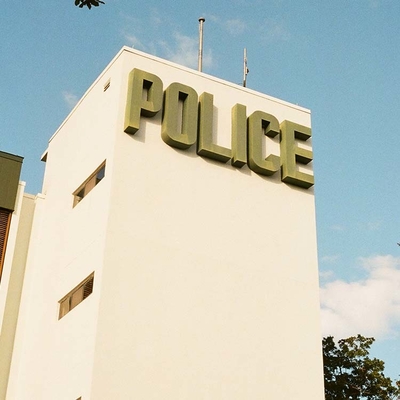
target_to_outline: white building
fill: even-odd
[[[324,395],[319,310],[316,237],[312,165],[310,114],[308,110],[128,48],[123,48],[97,79],[50,140],[43,158],[46,164],[42,195],[24,197],[21,185],[4,265],[3,279],[0,285],[1,361],[0,399],[19,400],[101,400],[105,399],[138,400],[322,400]],[[19,244],[17,230],[19,217],[26,220]],[[14,293],[13,308],[7,309],[9,293]],[[12,281],[16,260],[20,263],[16,279]],[[16,286],[22,293],[20,300],[10,288]],[[26,218],[21,208],[26,203]]]

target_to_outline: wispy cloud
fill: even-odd
[[[264,36],[267,40],[276,41],[289,41],[291,38],[291,34],[289,30],[287,28],[283,21],[274,20],[272,19],[268,19],[264,25]]]
[[[150,11],[150,18],[147,20],[139,19],[136,15],[127,13],[120,13],[120,17],[122,21],[120,31],[121,36],[123,37],[126,45],[142,50],[146,51],[152,54],[156,54],[156,47],[154,41],[149,40],[150,37],[161,37],[166,32],[159,32],[164,22],[164,30],[168,22],[165,17],[162,18],[157,8],[152,8]],[[166,30],[170,30],[169,26]]]
[[[135,25],[140,23],[140,19],[135,16],[135,15],[129,13],[121,12],[120,10],[119,14],[120,18],[126,23],[132,24],[136,24]]]
[[[342,225],[338,224],[334,225],[333,224],[330,228],[331,230],[336,231],[344,231],[345,229],[346,228]]]
[[[321,280],[333,279],[331,278],[334,276],[334,272],[331,270],[326,270],[324,271],[320,270],[319,272],[319,276]]]
[[[198,64],[198,38],[184,35],[178,32],[175,32],[170,40],[152,41],[147,41],[145,45],[137,36],[126,33],[123,33],[124,39],[129,46],[145,51],[151,54],[156,55],[185,66],[196,69]],[[211,50],[206,50],[203,55],[203,66],[206,68],[210,68],[213,64],[213,59]]]
[[[68,91],[64,91],[62,94],[64,100],[70,109],[72,109],[77,103],[79,99],[78,96],[77,96],[71,92]]]
[[[174,43],[170,44],[166,42],[162,42],[163,52],[166,58],[172,61],[192,68],[196,68],[198,61],[198,40],[199,39],[187,36],[177,32],[173,34]],[[210,68],[213,62],[211,50],[205,52],[203,56],[203,67]]]
[[[125,34],[124,36],[125,40],[129,46],[139,49],[143,49],[145,48],[141,41],[136,36],[128,34]]]
[[[241,34],[245,32],[247,28],[247,27],[246,23],[242,20],[237,18],[235,19],[231,19],[225,20],[215,15],[207,15],[205,20],[210,20],[221,28],[228,32],[231,35],[236,36]]]
[[[383,338],[398,335],[398,329],[400,325],[400,258],[389,255],[359,259],[368,276],[360,281],[347,282],[338,280],[324,284],[320,290],[322,327],[323,335],[333,335],[339,338],[346,337],[360,333],[366,336],[372,336],[376,338]]]
[[[320,259],[322,263],[326,263],[331,264],[335,263],[340,257],[340,255],[339,254],[336,254],[332,255],[326,255],[321,257],[321,259]]]
[[[157,8],[152,8],[151,11],[151,23],[155,26],[161,26],[164,22],[162,21],[165,21],[165,17],[164,15],[164,19]]]
[[[232,35],[238,35],[244,33],[244,32],[246,29],[246,25],[242,20],[238,19],[230,19],[225,22],[224,25],[227,31]]]
[[[375,231],[380,230],[380,229],[382,225],[381,221],[369,221],[371,222],[367,222],[366,227],[367,230],[370,231]]]

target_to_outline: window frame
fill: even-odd
[[[73,208],[82,201],[92,190],[96,186],[105,178],[106,160],[104,160],[88,178],[73,192]]]
[[[59,320],[66,315],[83,301],[93,293],[94,283],[94,272],[93,272],[82,281],[66,295],[58,301],[59,305],[59,314],[58,318]]]

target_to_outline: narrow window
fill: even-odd
[[[59,301],[60,306],[59,309],[59,320],[90,295],[93,291],[94,273],[93,273],[83,281],[70,292]]]
[[[1,283],[1,279],[6,249],[9,229],[11,218],[12,211],[0,208],[0,281]]]
[[[89,177],[73,194],[74,198],[73,205],[74,208],[105,176],[105,169],[106,165],[105,160]]]

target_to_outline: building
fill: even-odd
[[[5,398],[13,352],[16,331],[20,307],[20,302],[23,285],[28,250],[34,210],[35,197],[24,193],[25,184],[19,181],[20,174],[23,158],[12,154],[0,152],[0,274],[0,400]]]
[[[126,47],[117,54],[52,137],[42,159],[46,164],[42,195],[24,197],[20,186],[14,223],[17,228],[24,200],[28,204],[25,228],[19,242],[17,233],[10,234],[1,286],[2,338],[8,315],[14,315],[13,329],[9,329],[7,346],[0,339],[0,352],[7,350],[8,359],[3,361],[0,399],[100,400],[105,399],[165,400],[324,399],[319,309],[316,236],[312,166],[310,111],[308,110]],[[6,307],[16,257],[21,258],[18,279],[21,295],[10,313]]]

